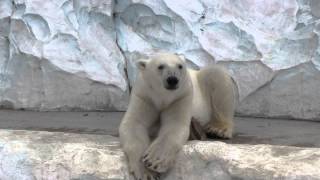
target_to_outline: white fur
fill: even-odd
[[[166,53],[161,53],[154,56],[149,60],[141,60],[137,62],[139,73],[133,89],[128,109],[123,118],[119,131],[121,144],[128,158],[130,171],[136,179],[157,179],[160,173],[165,172],[173,164],[176,155],[188,138],[191,119],[193,117],[198,120],[203,127],[206,128],[207,132],[216,134],[221,137],[226,137],[230,138],[232,136],[233,102],[234,99],[231,79],[226,72],[219,68],[209,68],[199,71],[194,71],[186,68],[186,64],[184,58],[177,55]],[[177,89],[173,90],[167,90],[168,83],[166,81],[169,76],[175,76],[179,81]],[[155,127],[156,133],[152,132],[153,127]],[[156,135],[153,140],[151,134]]]
[[[192,80],[193,86],[193,100],[192,117],[193,117],[198,120],[201,125],[203,126],[208,122],[209,122],[211,116],[210,105],[207,100],[206,94],[203,93],[201,89],[201,87],[197,79],[197,77],[198,71],[192,70],[189,69],[188,71]]]

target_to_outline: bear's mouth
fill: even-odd
[[[165,88],[168,90],[172,90],[170,91],[178,89],[179,86],[167,86]]]

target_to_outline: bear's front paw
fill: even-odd
[[[224,122],[210,122],[205,126],[205,130],[208,137],[212,137],[214,138],[219,137],[217,138],[231,139],[233,134],[233,127],[232,123]]]
[[[171,167],[173,165],[176,152],[172,149],[169,147],[165,147],[165,145],[161,146],[158,146],[154,144],[149,147],[145,153],[142,160],[146,168],[151,169],[149,170],[155,171],[161,173],[166,172],[170,166]]]
[[[143,166],[140,166],[140,164],[137,164],[133,166],[129,164],[129,171],[132,176],[133,176],[135,180],[159,180],[160,178],[160,174],[156,172],[154,172],[148,169]]]
[[[143,173],[145,168],[144,167],[141,162],[134,162],[130,161],[132,162],[129,161],[128,166],[129,164],[129,173],[133,176],[135,180],[142,180],[143,178]]]
[[[150,170],[145,168],[143,180],[160,180],[160,174],[156,172],[154,172]]]

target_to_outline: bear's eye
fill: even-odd
[[[163,70],[164,69],[164,65],[159,65],[158,68],[159,70]]]
[[[179,69],[183,69],[183,67],[180,63],[178,66]]]

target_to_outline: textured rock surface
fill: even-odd
[[[11,108],[18,108],[48,110],[66,110],[71,109],[94,110],[104,109],[113,110],[122,110],[126,108],[128,92],[125,74],[125,61],[116,43],[116,33],[114,24],[113,13],[114,2],[110,0],[96,1],[68,1],[14,0],[16,1],[6,0],[0,2],[0,33],[0,93],[0,105]]]
[[[266,85],[257,92],[247,97],[242,103],[239,109],[239,111],[245,114],[251,114],[257,116],[268,116],[279,117],[283,116],[292,118],[311,119],[319,120],[320,114],[318,110],[320,104],[319,100],[320,96],[318,92],[320,91],[320,72],[310,63],[301,64],[295,67],[278,72],[276,77],[273,79],[272,83]]]
[[[273,117],[277,116],[319,120],[320,100],[317,96],[320,65],[320,47],[319,43],[320,27],[320,15],[318,11],[320,4],[317,0],[262,1],[258,0],[229,1],[207,0],[121,0],[85,1],[75,0],[44,1],[38,0],[1,0],[0,8],[0,105],[7,107],[49,110],[60,109],[92,109],[125,110],[128,98],[128,84],[132,84],[135,78],[136,69],[134,63],[137,59],[146,57],[159,49],[183,54],[188,58],[190,67],[197,68],[214,63],[220,63],[229,69],[238,86],[240,105],[237,112],[244,115]],[[295,78],[291,76],[305,76],[305,78]],[[302,71],[301,66],[309,66]],[[303,92],[297,93],[301,87]]]
[[[221,180],[236,179],[291,179],[320,179],[320,176],[318,170],[318,165],[320,161],[319,154],[317,148],[313,149],[299,148],[280,146],[258,145],[249,146],[247,145],[231,145],[220,142],[192,142],[187,145],[179,155],[175,168],[165,177],[169,180],[174,179],[184,179],[188,180],[199,179],[217,179]]]
[[[119,146],[118,138],[104,135],[94,135],[57,133],[34,131],[20,131],[0,130],[0,179],[20,180],[22,179],[29,180],[38,179],[51,180],[58,179],[62,180],[77,179],[85,180],[96,179],[119,179],[130,180],[124,155]],[[320,163],[320,148],[301,148],[286,146],[256,145],[227,144],[223,142],[197,142],[193,141],[184,146],[183,150],[179,155],[175,167],[167,174],[161,178],[165,180],[181,179],[185,180],[204,179],[215,179],[219,180],[238,179],[320,179],[319,169]]]
[[[235,2],[225,1],[208,1],[204,0],[190,1],[177,1],[163,0],[159,1],[149,0],[137,0],[133,1],[123,1],[116,5],[116,17],[119,45],[127,58],[128,62],[128,72],[131,84],[135,73],[134,60],[146,56],[155,49],[163,49],[183,54],[189,59],[190,66],[197,68],[216,62],[223,65],[229,69],[238,86],[240,103],[238,110],[240,114],[252,116],[285,117],[320,120],[318,112],[320,100],[317,96],[319,63],[319,14],[315,9],[320,4],[315,1],[303,0],[299,1],[293,0],[281,2],[275,0],[267,1],[239,1]],[[308,78],[304,78],[292,80],[291,76],[282,76],[282,73],[301,74],[299,68],[304,63],[308,64],[309,70],[305,69]],[[265,90],[268,86],[277,87],[271,90]],[[294,81],[289,86],[288,81]],[[281,78],[283,82],[277,82]],[[299,103],[295,103],[298,99]]]
[[[38,179],[49,180],[65,180],[78,179],[82,180],[99,179],[128,179],[128,175],[124,161],[124,155],[119,149],[119,143],[117,139],[110,136],[87,135],[83,135],[34,131],[9,131],[1,130],[0,147],[0,162],[1,166],[0,175],[0,179],[7,180],[34,180]]]

